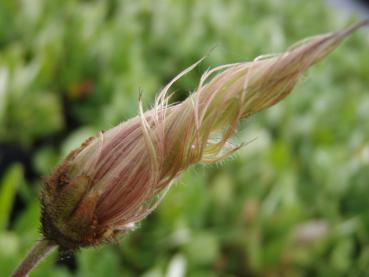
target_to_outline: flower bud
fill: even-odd
[[[173,181],[179,174],[195,163],[213,163],[230,155],[240,147],[231,145],[228,141],[234,133],[239,120],[273,105],[289,94],[305,70],[329,54],[341,41],[347,35],[368,22],[367,21],[340,32],[326,34],[309,39],[282,54],[255,59],[254,61],[228,65],[218,67],[204,74],[196,91],[183,102],[175,105],[168,105],[167,93],[173,83],[193,68],[197,63],[181,73],[163,89],[157,98],[153,109],[144,113],[140,101],[140,115],[109,130],[90,138],[77,149],[70,153],[45,182],[41,195],[42,207],[42,228],[45,238],[67,249],[74,249],[84,246],[96,245],[104,241],[109,241],[133,228],[136,223],[144,218],[158,205]]]

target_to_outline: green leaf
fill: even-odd
[[[184,250],[187,256],[192,263],[200,265],[210,265],[216,262],[219,254],[219,242],[217,238],[213,233],[207,232],[200,232],[195,234],[191,241],[186,245],[184,246]]]
[[[112,247],[101,247],[97,249],[85,249],[79,253],[78,257],[80,268],[80,276],[94,276],[98,277],[109,276],[119,276],[120,269],[119,262],[119,258],[117,254]]]
[[[0,191],[0,231],[6,229],[13,204],[16,193],[19,186],[23,179],[23,169],[21,165],[16,164],[7,170],[7,171],[1,182]]]

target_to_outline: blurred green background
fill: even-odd
[[[53,253],[30,276],[142,276],[146,277],[275,276],[369,276],[369,270],[369,72],[368,31],[364,30],[354,35],[328,58],[308,72],[293,94],[280,104],[241,123],[234,142],[245,142],[256,139],[232,158],[218,165],[192,167],[177,182],[157,210],[141,223],[139,228],[114,245],[104,245],[95,249],[84,249],[76,253]],[[341,28],[354,21],[351,16],[326,5],[321,1],[241,0],[136,0],[86,1],[0,0],[0,276],[8,276],[39,236],[39,207],[38,196],[43,176],[47,176],[66,153],[97,131],[109,128],[137,114],[138,93],[141,89],[148,109],[155,95],[170,79],[215,47],[208,58],[195,70],[175,85],[177,101],[183,99],[195,89],[202,72],[208,68],[222,64],[250,60],[261,54],[280,52],[296,41],[308,36]]]

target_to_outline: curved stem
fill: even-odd
[[[27,276],[30,271],[52,250],[56,248],[55,244],[47,240],[43,239],[41,239],[36,243],[24,259],[19,265],[15,271],[11,276],[12,277],[22,277]]]

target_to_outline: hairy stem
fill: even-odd
[[[28,276],[28,274],[42,259],[48,255],[48,253],[56,248],[55,244],[47,240],[43,239],[41,239],[36,243],[24,259],[19,265],[15,271],[11,276],[12,277],[21,277]]]

